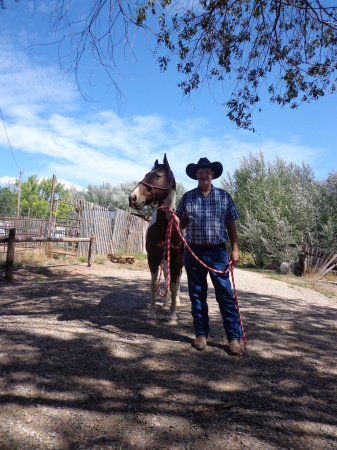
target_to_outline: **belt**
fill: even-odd
[[[224,242],[214,245],[204,244],[199,245],[201,244],[196,244],[192,243],[192,245],[197,247],[204,248],[211,248],[222,247],[226,247],[226,243]]]

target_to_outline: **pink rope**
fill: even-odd
[[[171,237],[173,222],[174,221],[175,225],[180,237],[180,246],[183,241],[186,246],[194,258],[202,265],[209,270],[219,274],[224,274],[230,272],[233,286],[234,294],[236,302],[236,306],[238,313],[242,335],[244,342],[244,348],[238,356],[242,356],[247,350],[247,345],[245,333],[240,311],[237,294],[234,278],[234,265],[231,259],[229,262],[227,271],[222,271],[212,268],[208,266],[201,260],[197,257],[188,244],[183,235],[181,231],[180,224],[175,212],[172,209],[171,211],[174,215],[168,222],[163,256],[158,282],[158,292],[161,297],[165,297],[168,293],[170,284],[170,247],[177,248],[171,244]],[[162,294],[160,286],[160,282],[162,273],[164,268],[165,260],[165,255],[167,255],[167,265],[168,269],[166,293]],[[167,210],[167,206],[162,206],[157,209]]]

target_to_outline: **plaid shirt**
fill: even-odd
[[[181,222],[182,228],[186,228],[186,233],[185,237],[187,242],[199,245],[216,245],[228,241],[228,237],[226,229],[226,224],[239,218],[239,214],[233,201],[229,193],[222,189],[216,188],[212,186],[211,192],[206,199],[204,195],[198,187],[185,193],[181,199],[177,208],[176,212]]]

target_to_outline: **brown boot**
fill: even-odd
[[[241,352],[240,341],[238,340],[234,340],[229,343],[229,354],[232,356],[236,356],[240,354]]]
[[[205,337],[203,336],[197,336],[193,343],[194,348],[198,350],[204,350],[207,346],[207,341]]]

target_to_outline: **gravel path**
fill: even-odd
[[[147,325],[146,319],[149,303],[149,273],[109,263],[88,268],[84,266],[49,267],[38,271],[19,269],[14,284],[0,283],[0,330],[1,334],[0,365],[0,449],[191,449],[195,450],[214,449],[337,449],[336,361],[337,299],[327,297],[310,289],[267,278],[261,274],[235,269],[235,279],[241,312],[247,338],[247,353],[242,357],[229,357],[220,318],[212,287],[209,291],[211,331],[206,351],[198,352],[192,348],[193,333],[186,279],[183,274],[179,326],[170,328],[167,324],[168,313],[158,306],[158,325]]]

